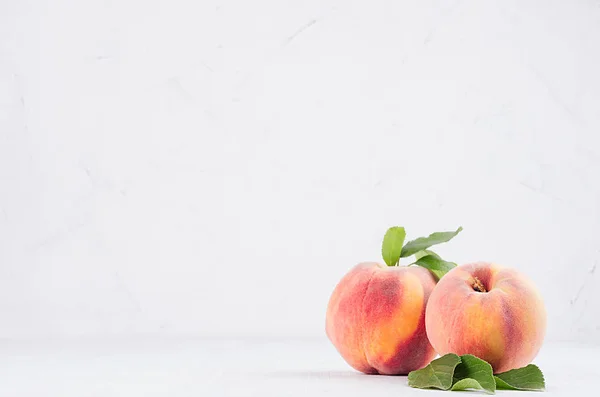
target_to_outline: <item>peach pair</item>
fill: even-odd
[[[489,362],[496,373],[527,365],[535,357],[543,342],[546,318],[544,305],[534,286],[521,274],[514,270],[487,263],[482,262],[455,267],[437,282],[428,269],[416,266],[387,266],[374,263],[362,263],[356,266],[338,283],[329,301],[326,318],[326,333],[343,358],[355,369],[364,373],[403,374],[424,367],[439,353],[473,354]]]

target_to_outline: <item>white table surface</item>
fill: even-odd
[[[261,396],[363,396],[367,397],[444,395],[448,392],[409,389],[406,377],[363,375],[349,368],[326,340],[230,340],[137,338],[131,339],[60,341],[0,341],[0,397],[36,397],[55,396],[59,397],[144,396]],[[600,377],[595,358],[600,354],[600,347],[564,344],[558,345],[546,344],[535,362],[545,371],[548,395],[594,395],[593,385]],[[543,395],[532,392],[500,391],[496,394],[512,394],[516,396]]]

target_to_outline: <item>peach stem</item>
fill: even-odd
[[[483,284],[478,278],[474,276],[473,279],[474,279],[473,284],[472,286],[475,291],[480,292],[487,292]]]

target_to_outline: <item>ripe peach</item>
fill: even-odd
[[[471,354],[490,362],[495,374],[528,365],[537,354],[544,339],[546,323],[546,313],[542,299],[533,284],[522,274],[514,270],[490,263],[480,262],[454,268],[440,280],[431,295],[426,310],[426,329],[429,340],[438,354],[455,353],[459,355]]]
[[[418,266],[394,266],[390,267],[376,263],[361,263],[352,268],[337,285],[329,301],[326,317],[326,333],[333,344],[348,364],[357,370],[365,373],[394,375],[407,373],[425,366],[435,357],[435,353],[427,338],[425,328],[425,310],[427,301],[436,282],[430,271]]]

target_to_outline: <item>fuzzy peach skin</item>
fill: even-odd
[[[400,266],[390,267],[376,263],[361,263],[352,268],[337,285],[333,292],[328,305],[326,317],[326,333],[333,344],[350,366],[363,373],[395,375],[402,374],[424,367],[434,358],[435,353],[427,338],[425,328],[425,310],[427,301],[435,285],[435,280],[429,271],[417,266]]]
[[[490,263],[480,262],[456,267],[446,274],[438,283],[430,297],[426,311],[426,329],[429,340],[438,354],[443,355],[448,353],[465,354],[472,354],[489,362],[494,370],[494,374],[525,366],[530,363],[537,354],[543,342],[546,325],[546,311],[541,297],[533,284],[522,274],[513,269],[503,267]],[[486,291],[480,293],[477,289]]]

